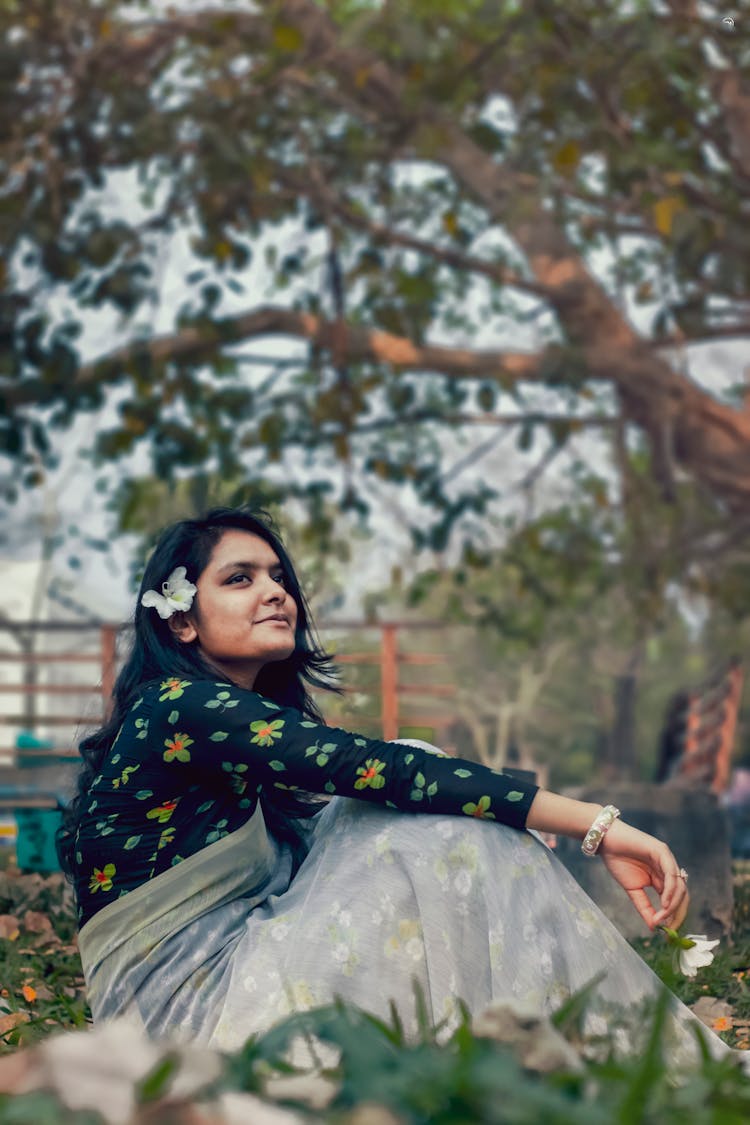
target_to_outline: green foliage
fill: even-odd
[[[83,412],[100,412],[118,389],[118,417],[98,427],[96,456],[129,472],[129,456],[145,449],[160,480],[215,474],[307,498],[335,485],[343,508],[364,517],[371,511],[367,477],[374,473],[410,497],[420,545],[440,550],[452,531],[496,507],[498,483],[475,478],[458,493],[443,478],[445,434],[466,433],[465,418],[514,410],[520,451],[576,445],[594,394],[586,346],[595,335],[595,316],[583,333],[570,317],[577,294],[549,301],[527,284],[514,236],[550,215],[573,256],[612,249],[616,279],[652,304],[652,340],[679,329],[696,338],[715,327],[714,306],[742,302],[750,286],[750,259],[739,148],[704,48],[709,39],[740,73],[748,61],[743,37],[724,34],[720,8],[710,3],[702,18],[681,19],[657,3],[580,0],[574,5],[463,2],[277,4],[158,10],[114,0],[28,0],[0,5],[2,123],[0,132],[0,389],[0,451],[22,474],[7,473],[6,497],[43,480],[62,431]],[[489,368],[468,343],[547,312],[536,380],[549,391],[550,417],[540,417],[526,386],[501,360]],[[190,248],[179,294],[167,310],[172,336],[154,332],[155,311],[164,312],[163,265],[173,239]],[[131,345],[91,363],[79,340],[91,315],[115,326]],[[463,344],[476,361],[445,377],[433,355],[407,362],[408,351],[436,338]],[[247,345],[274,335],[287,339],[289,354],[279,361]],[[487,178],[492,167],[507,172],[508,190],[497,191]]]
[[[330,1121],[348,1121],[347,1113],[369,1104],[388,1108],[400,1122],[451,1125],[461,1122],[533,1123],[542,1120],[564,1125],[644,1121],[681,1122],[688,1106],[692,1122],[740,1122],[750,1109],[750,1087],[734,1061],[706,1059],[692,1074],[674,1074],[662,1055],[661,1036],[665,1011],[664,1002],[653,1007],[650,1040],[641,1058],[586,1060],[578,1072],[558,1069],[549,1074],[530,1073],[520,1065],[511,1048],[472,1034],[466,1020],[446,1042],[439,1042],[429,1033],[416,1043],[403,1042],[398,1024],[389,1025],[343,1003],[291,1018],[249,1044],[230,1062],[229,1082],[242,1089],[262,1092],[271,1067],[288,1074],[289,1067],[283,1060],[293,1038],[301,1037],[335,1047],[340,1061],[327,1071],[336,1091],[324,1119]]]
[[[69,889],[61,875],[40,876],[35,874],[20,876],[7,863],[9,856],[7,852],[2,856],[6,870],[0,871],[0,912],[4,917],[6,935],[0,939],[0,978],[2,982],[2,994],[0,998],[0,1052],[32,1044],[56,1029],[85,1027],[90,1020],[82,971],[75,938],[77,923]]]

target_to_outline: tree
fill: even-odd
[[[431,512],[429,541],[440,547],[463,512],[486,512],[498,490],[493,480],[462,488],[444,474],[445,434],[472,437],[487,427],[516,427],[520,447],[541,450],[544,465],[588,431],[617,434],[615,463],[626,473],[639,433],[650,480],[677,510],[684,479],[707,501],[700,533],[741,538],[750,515],[750,417],[741,394],[724,398],[691,381],[674,356],[697,341],[743,339],[750,335],[750,98],[747,29],[714,3],[596,0],[487,3],[483,0],[413,0],[408,5],[357,0],[273,0],[249,8],[124,5],[113,0],[6,0],[1,11],[4,117],[0,130],[0,231],[5,249],[0,318],[3,447],[33,485],[41,475],[34,458],[51,456],[50,430],[102,405],[111,388],[120,388],[118,421],[98,434],[98,455],[115,459],[145,445],[159,477],[213,471],[251,483],[275,473],[280,491],[321,497],[338,467],[341,503],[365,510],[367,474],[412,490],[420,518]],[[190,243],[184,293],[169,332],[153,330],[163,248],[179,237]],[[83,358],[76,342],[90,311],[121,314],[118,343],[93,359]],[[538,345],[528,351],[496,346],[504,325],[536,324]],[[265,250],[273,298],[247,289],[247,267]],[[112,215],[107,192],[114,182],[129,186],[132,205]],[[631,315],[639,301],[651,313],[648,330],[637,331]],[[256,342],[277,337],[286,343],[281,359]],[[612,265],[596,272],[592,256],[605,249]]]
[[[726,667],[730,654],[747,649],[747,599],[744,614],[728,613],[718,601],[709,603],[701,629],[687,619],[685,600],[647,588],[642,576],[635,585],[626,548],[612,540],[612,518],[590,499],[588,509],[549,512],[510,535],[500,551],[468,554],[462,564],[423,571],[406,589],[390,591],[390,608],[413,609],[444,624],[438,647],[449,656],[446,673],[455,690],[436,712],[436,727],[448,721],[461,752],[495,768],[511,765],[552,771],[553,787],[599,779],[654,778],[659,740],[669,699],[678,691],[695,690]],[[423,703],[435,708],[435,700],[426,694]]]

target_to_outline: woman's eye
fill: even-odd
[[[249,575],[244,574],[240,573],[233,576],[229,579],[229,584],[238,584],[240,581],[245,580],[250,581]]]
[[[286,580],[284,575],[280,573],[274,576],[274,580],[279,584],[286,587]]]

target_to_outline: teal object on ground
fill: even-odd
[[[54,809],[18,809],[14,812],[17,828],[16,851],[16,859],[19,869],[28,872],[50,873],[60,870],[55,844],[55,834],[62,821],[62,812]]]
[[[14,813],[17,828],[16,845],[16,860],[20,870],[28,872],[50,873],[60,870],[55,844],[55,834],[62,821],[62,812],[56,809],[18,808]],[[50,750],[54,748],[52,743],[38,738],[29,731],[20,731],[16,737],[17,762],[21,768],[32,769],[59,761],[59,758],[46,758],[31,754],[26,755],[22,752],[40,749]]]

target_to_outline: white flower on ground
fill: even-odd
[[[141,604],[145,607],[155,607],[161,619],[168,619],[175,612],[185,612],[191,608],[197,587],[186,579],[186,569],[183,565],[174,569],[168,578],[162,585],[162,593],[152,590],[145,591],[141,599]]]

